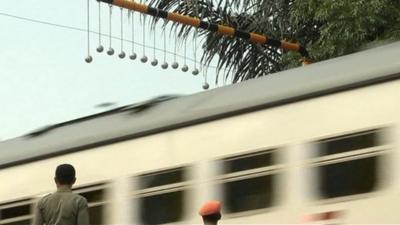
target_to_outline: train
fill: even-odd
[[[0,142],[0,225],[14,225],[31,224],[36,201],[41,197],[55,190],[54,170],[58,164],[67,163],[74,165],[77,171],[77,182],[73,190],[88,199],[91,224],[202,224],[198,210],[205,201],[212,199],[222,201],[222,224],[391,224],[400,223],[397,207],[400,203],[400,41],[251,80],[185,96],[166,95],[81,118],[45,127],[22,136]]]

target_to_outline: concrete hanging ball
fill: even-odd
[[[92,56],[87,56],[85,59],[85,60],[87,63],[91,63],[93,59]]]
[[[140,59],[142,63],[146,63],[148,59],[147,56],[142,56],[142,58]]]
[[[118,55],[119,57],[119,58],[123,59],[126,55],[124,51],[120,51],[122,52]]]
[[[187,72],[189,69],[187,65],[185,65],[180,69],[184,72]]]
[[[109,54],[110,56],[114,54],[114,49],[110,47],[107,52],[108,56]]]
[[[194,76],[198,75],[199,74],[199,70],[197,68],[193,70],[192,73]]]
[[[177,62],[173,62],[175,63],[172,63],[171,67],[174,69],[177,69],[179,65]]]
[[[124,51],[120,51],[122,52],[118,55],[119,57],[119,58],[123,59],[125,56],[126,55]]]
[[[137,54],[136,53],[132,53],[134,54],[130,55],[130,59],[133,60],[135,60],[137,58]]]
[[[153,61],[151,63],[152,66],[156,66],[158,64],[158,60],[157,59],[153,59]]]
[[[102,45],[101,45],[99,45],[96,50],[98,50],[96,51],[100,53],[103,52],[104,48]]]

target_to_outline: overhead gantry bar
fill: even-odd
[[[302,46],[300,44],[287,42],[269,38],[270,37],[251,32],[251,33],[239,30],[228,26],[215,24],[200,20],[200,19],[176,13],[164,11],[157,8],[154,8],[144,4],[137,3],[133,1],[123,0],[97,0],[103,2],[124,8],[146,14],[156,17],[162,18],[182,24],[200,28],[210,31],[229,36],[243,38],[241,39],[249,40],[252,42],[275,47],[282,48],[286,50],[292,51],[299,52],[303,58],[303,64],[306,65],[311,63],[307,50]]]

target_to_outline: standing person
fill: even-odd
[[[213,200],[205,203],[201,208],[199,212],[199,213],[202,217],[204,225],[217,225],[219,220],[221,219],[221,203],[218,201]]]
[[[74,167],[69,164],[61,164],[56,168],[54,181],[55,181],[57,187],[57,191],[51,194],[44,196],[38,203],[35,210],[34,225],[89,225],[88,207],[87,200],[82,196],[72,193],[72,186],[76,180]]]

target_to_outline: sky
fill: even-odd
[[[155,54],[159,62],[158,66],[154,67],[149,64],[154,55],[152,48],[145,48],[149,60],[145,65],[138,60],[142,56],[143,28],[139,21],[139,15],[135,13],[135,51],[139,57],[135,61],[118,58],[121,42],[117,39],[112,39],[111,45],[115,50],[114,56],[95,52],[99,41],[98,34],[90,33],[90,51],[93,61],[89,64],[84,60],[87,55],[87,0],[64,1],[44,0],[20,0],[18,1],[3,1],[0,7],[0,42],[2,46],[0,53],[0,140],[4,140],[22,135],[45,126],[66,121],[104,111],[115,107],[142,101],[156,96],[170,94],[190,94],[203,91],[204,73],[194,76],[189,72],[193,69],[194,43],[187,42],[187,63],[190,69],[186,74],[179,69],[175,70],[170,67],[164,71],[160,66],[163,61],[163,33],[157,28],[156,35],[156,46],[159,50]],[[108,5],[101,4],[101,43],[107,51],[109,45],[108,33],[109,22]],[[119,7],[112,7],[112,37],[120,37],[121,18]],[[90,30],[98,33],[98,1],[90,0]],[[123,38],[131,40],[131,20],[125,11],[123,15]],[[167,38],[167,50],[166,59],[170,66],[174,60],[174,38]],[[207,74],[210,89],[215,88],[215,69],[209,68]],[[153,36],[146,25],[145,45],[153,46]],[[177,60],[181,66],[184,60],[180,55],[184,55],[183,48],[180,44],[177,48]],[[132,48],[130,42],[123,41],[124,50],[129,57]],[[111,102],[115,104],[108,107],[97,107],[100,103]],[[26,19],[49,23],[54,25],[45,24],[26,20]],[[201,55],[199,49],[196,56],[198,61]]]

